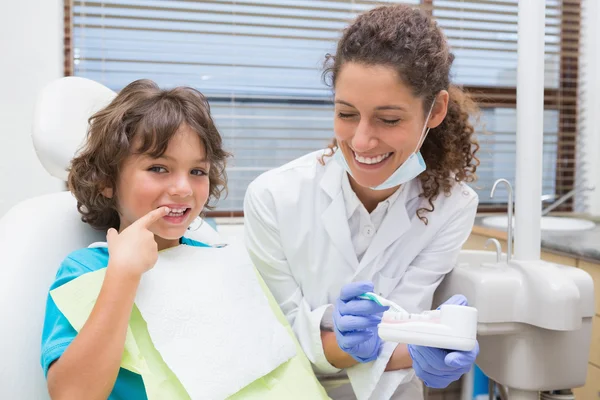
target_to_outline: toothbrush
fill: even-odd
[[[382,306],[389,306],[392,311],[399,313],[408,314],[407,311],[395,303],[376,294],[371,292],[367,292],[358,296],[358,298],[373,301],[378,304]]]

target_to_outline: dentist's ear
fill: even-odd
[[[429,120],[426,125],[427,127],[431,129],[435,128],[440,125],[446,116],[448,111],[449,95],[448,91],[442,89],[435,98],[435,102],[433,106]]]
[[[105,197],[111,199],[113,196],[113,189],[108,187],[101,190],[101,194]]]

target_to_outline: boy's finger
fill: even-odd
[[[112,228],[110,228],[107,232],[106,239],[107,237],[107,243],[109,243],[109,244],[118,236],[118,232],[116,229]]]
[[[168,207],[164,206],[151,211],[147,214],[136,221],[135,224],[141,225],[142,227],[147,229],[155,222],[169,213],[170,209]]]

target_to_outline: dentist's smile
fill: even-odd
[[[360,155],[350,149],[353,156],[354,164],[360,169],[372,171],[383,167],[388,164],[388,162],[393,158],[390,156],[394,155],[394,152],[390,152],[381,154],[365,155]]]

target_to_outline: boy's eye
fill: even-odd
[[[164,167],[158,166],[153,166],[148,169],[148,170],[152,172],[161,173],[166,172],[166,169]]]
[[[207,175],[207,173],[203,170],[199,169],[195,169],[190,172],[194,175],[200,176]]]

